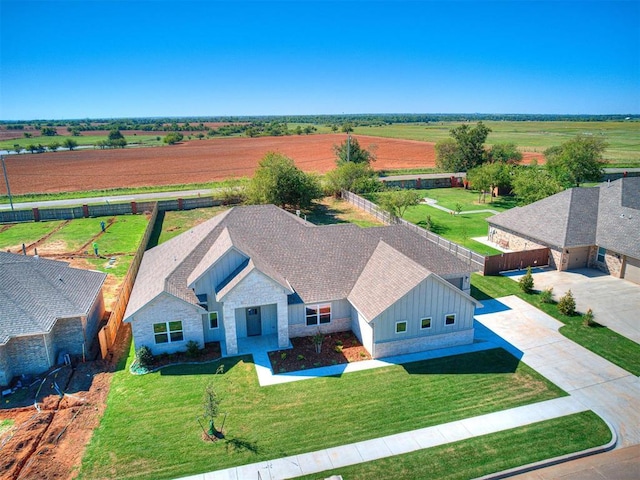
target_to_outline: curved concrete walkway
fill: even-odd
[[[640,445],[640,379],[570,341],[557,332],[561,323],[514,296],[497,299],[483,302],[484,307],[476,311],[476,346],[471,348],[489,348],[497,346],[504,348],[568,392],[569,396],[463,420],[317,451],[185,477],[181,480],[200,480],[283,479],[320,472],[431,447],[592,409],[613,426],[619,438],[618,446]],[[327,372],[305,372],[307,378]],[[460,353],[458,349],[454,352],[440,351],[440,356]],[[263,366],[261,376],[267,375]],[[373,362],[369,368],[375,368]]]

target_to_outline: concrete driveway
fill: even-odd
[[[552,286],[556,301],[570,289],[576,301],[577,311],[585,312],[590,308],[594,311],[595,321],[640,344],[640,285],[625,280],[612,277],[594,269],[580,269],[569,271],[561,271],[541,269],[533,272],[535,290],[542,290]],[[516,274],[506,274],[515,280],[522,276],[523,272]]]
[[[640,379],[630,373],[571,341],[557,331],[563,324],[515,296],[509,296],[494,300],[483,301],[484,307],[476,311],[476,340],[483,340],[500,345],[568,393],[574,398],[612,424],[618,435],[618,448],[640,444]]]

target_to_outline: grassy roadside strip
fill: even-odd
[[[13,203],[19,203],[58,200],[75,199],[80,197],[87,198],[108,196],[129,195],[143,193],[154,193],[170,191],[181,191],[201,189],[217,189],[237,187],[245,184],[249,180],[242,178],[240,179],[230,179],[217,182],[200,183],[192,184],[181,184],[158,186],[152,186],[129,188],[124,188],[93,190],[73,192],[45,193],[38,193],[19,195],[12,195]],[[9,203],[8,197],[3,195],[0,199],[0,203]]]
[[[640,375],[640,345],[606,327],[599,325],[588,327],[583,324],[583,315],[566,316],[559,313],[556,305],[543,303],[538,292],[527,294],[521,291],[517,282],[503,276],[483,276],[473,273],[471,283],[471,295],[480,301],[495,298],[511,295],[515,295],[556,319],[565,325],[558,330],[566,337],[602,357],[635,375]]]
[[[587,411],[525,426],[427,449],[343,468],[296,478],[309,480],[323,478],[338,474],[351,480],[362,480],[376,478],[391,478],[399,480],[414,480],[420,478],[436,478],[442,480],[465,480],[580,451],[606,444],[611,438],[611,432],[605,423],[593,412]]]

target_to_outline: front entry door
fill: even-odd
[[[246,308],[247,335],[248,336],[257,336],[261,335],[261,318],[260,307]]]

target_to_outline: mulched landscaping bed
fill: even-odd
[[[324,335],[320,354],[316,352],[316,347],[312,336],[307,337],[291,338],[293,348],[269,352],[272,371],[276,374],[302,370],[332,365],[342,364],[371,359],[370,355],[353,333],[349,331]]]
[[[198,356],[191,356],[184,352],[180,352],[172,354],[165,354],[155,355],[152,363],[145,368],[140,366],[135,359],[131,367],[132,373],[141,374],[153,372],[169,365],[180,364],[204,363],[216,360],[221,358],[221,350],[219,341],[218,342],[206,343],[204,348],[200,350]]]

